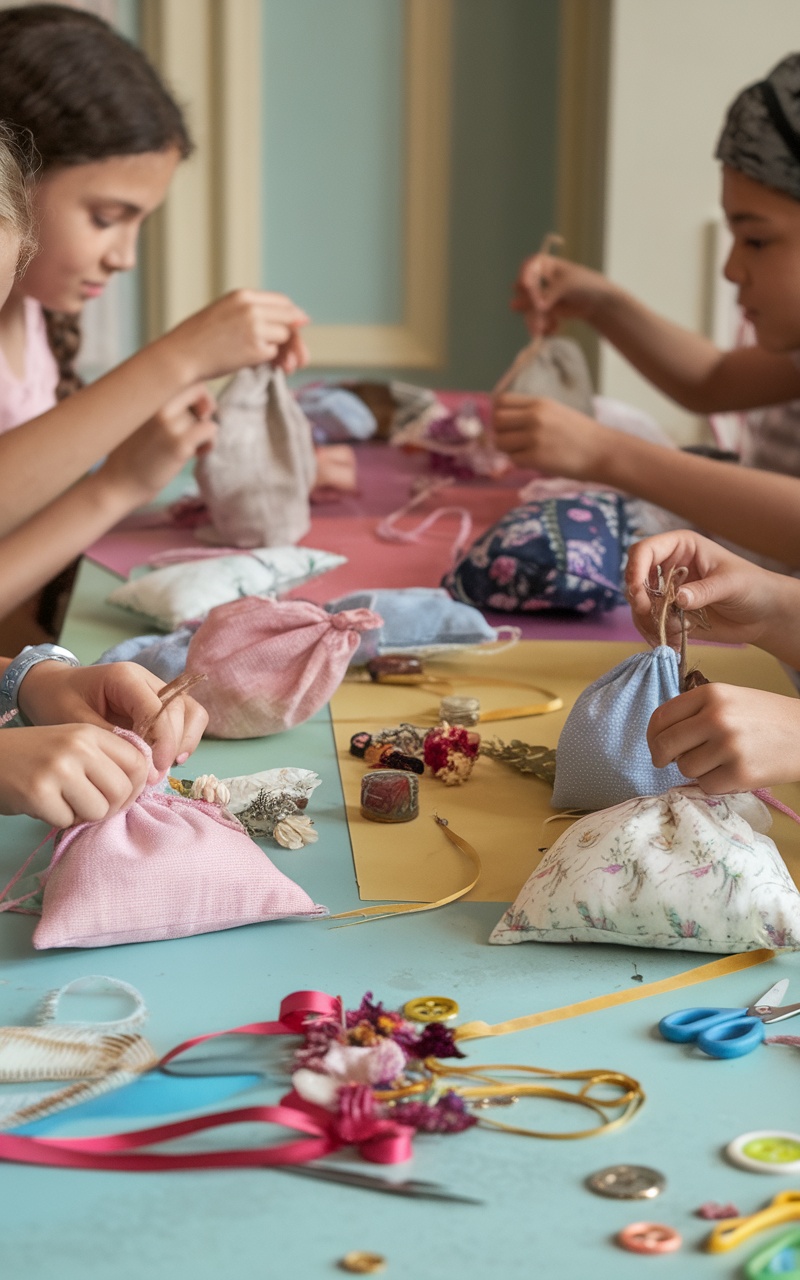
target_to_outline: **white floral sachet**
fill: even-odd
[[[243,775],[222,780],[229,790],[229,799],[226,806],[231,813],[239,814],[249,807],[261,792],[289,793],[298,798],[303,798],[307,801],[321,782],[320,776],[310,770],[297,767],[285,766],[247,775]]]
[[[249,552],[182,561],[133,578],[113,591],[108,598],[109,602],[145,616],[165,631],[171,631],[187,620],[202,618],[213,608],[245,596],[272,596],[281,594],[346,563],[346,558],[329,552],[302,547],[288,546],[256,549]]]
[[[659,796],[638,797],[579,819],[556,840],[491,934],[491,943],[544,942],[602,942],[644,947],[732,953],[762,948],[800,949],[800,896],[774,843],[765,833],[772,824],[768,808],[752,793],[710,797],[695,785],[672,789]]]

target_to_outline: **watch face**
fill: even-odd
[[[620,1164],[605,1168],[587,1178],[586,1184],[590,1190],[597,1194],[616,1199],[653,1199],[666,1187],[666,1178],[659,1171],[645,1166]]]

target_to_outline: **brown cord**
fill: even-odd
[[[660,564],[656,569],[658,580],[658,587],[645,586],[652,603],[651,613],[657,628],[659,645],[668,646],[667,625],[670,617],[678,617],[681,635],[679,665],[679,685],[681,693],[710,682],[696,667],[687,671],[687,642],[689,630],[693,627],[711,629],[704,610],[685,611],[676,602],[677,594],[687,579],[689,571],[686,566],[672,566],[665,580]]]
[[[160,715],[173,700],[182,695],[199,683],[207,679],[206,674],[188,674],[184,672],[161,689],[158,695],[161,701],[161,706],[158,711],[148,716],[134,727],[134,732],[141,738],[146,741]]]

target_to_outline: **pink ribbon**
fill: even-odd
[[[301,1164],[333,1154],[346,1146],[355,1145],[363,1159],[380,1164],[400,1163],[411,1158],[414,1129],[374,1115],[373,1092],[366,1086],[350,1086],[343,1091],[363,1094],[357,1119],[346,1113],[341,1116],[306,1102],[291,1092],[276,1106],[255,1106],[205,1115],[150,1128],[97,1137],[64,1139],[28,1137],[0,1133],[0,1160],[47,1166],[134,1172],[166,1172],[199,1169],[261,1167]],[[255,1122],[273,1123],[311,1136],[277,1146],[218,1150],[180,1154],[137,1153],[137,1148],[154,1146],[203,1131],[234,1124]]]
[[[339,1112],[332,1112],[308,1102],[291,1090],[277,1106],[254,1106],[210,1114],[148,1128],[97,1137],[58,1139],[0,1134],[0,1160],[39,1165],[114,1171],[145,1172],[219,1168],[262,1167],[301,1164],[330,1155],[348,1146],[356,1146],[363,1159],[380,1164],[400,1163],[411,1158],[414,1129],[376,1114],[373,1091],[366,1085],[346,1085],[338,1092]],[[341,999],[316,991],[298,991],[282,1000],[277,1021],[253,1023],[188,1039],[167,1053],[158,1064],[160,1068],[194,1046],[228,1034],[280,1035],[301,1034],[309,1017],[342,1019]],[[179,1154],[138,1153],[138,1148],[154,1146],[206,1130],[238,1123],[273,1123],[309,1136],[276,1146],[217,1150]]]

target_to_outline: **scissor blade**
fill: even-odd
[[[800,1003],[787,1006],[770,1007],[766,1012],[762,1012],[761,1016],[762,1020],[765,1024],[771,1024],[796,1016],[800,1011]]]
[[[389,1179],[347,1170],[336,1169],[319,1166],[279,1166],[277,1171],[313,1179],[325,1180],[362,1189],[401,1196],[441,1200],[473,1204],[483,1204],[483,1201],[451,1193],[434,1183],[418,1182],[411,1180],[395,1182]]]
[[[759,1012],[764,1009],[769,1009],[779,1005],[785,994],[788,988],[789,982],[789,978],[785,978],[778,981],[771,987],[748,1009],[748,1013],[754,1016],[758,1016]]]

